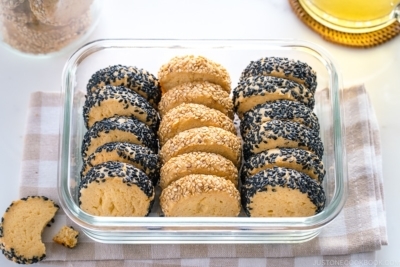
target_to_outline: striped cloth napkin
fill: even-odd
[[[41,264],[55,266],[208,266],[315,266],[332,265],[349,266],[358,262],[372,266],[375,262],[375,251],[387,244],[386,222],[383,198],[383,186],[381,165],[381,155],[378,125],[365,87],[361,85],[343,90],[343,101],[344,114],[352,114],[345,117],[349,180],[349,195],[344,209],[330,224],[323,229],[319,236],[305,243],[295,244],[214,244],[129,245],[96,243],[81,233],[78,246],[72,250],[51,242],[52,237],[63,224],[71,225],[77,228],[61,210],[57,213],[53,226],[46,229],[43,237],[47,250],[47,256]],[[35,92],[31,96],[24,148],[20,192],[21,197],[32,195],[44,195],[58,201],[57,189],[57,171],[60,107],[60,95],[56,93]]]

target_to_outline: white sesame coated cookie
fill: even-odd
[[[238,169],[230,160],[218,154],[205,152],[191,152],[182,154],[172,158],[163,165],[160,172],[160,186],[162,190],[174,181],[191,174],[205,174],[218,176],[231,181],[236,187],[238,184]]]
[[[240,202],[240,196],[239,192],[231,181],[225,179],[217,176],[211,175],[192,174],[175,181],[162,191],[160,198],[160,206],[165,216],[170,217],[234,217],[238,216],[241,209]]]
[[[158,133],[160,145],[162,145],[177,134],[188,129],[206,126],[212,126],[221,128],[234,134],[236,134],[236,130],[233,121],[228,117],[219,111],[215,109],[204,106],[204,105],[188,103],[189,104],[182,104],[170,110],[162,119]]]
[[[227,116],[232,119],[233,117],[233,103],[230,97],[228,92],[224,91],[221,86],[205,81],[203,82],[188,82],[180,84],[164,93],[159,104],[159,110],[161,117],[165,115],[168,111],[184,103],[188,103],[199,104],[215,109],[221,112]]]
[[[163,164],[172,158],[184,153],[195,152],[207,152],[219,154],[232,161],[235,166],[240,166],[241,160],[241,142],[237,135],[217,127],[204,127],[194,128],[181,132],[166,142],[162,147],[160,153],[161,159]]]
[[[189,55],[185,55],[183,56],[176,56],[171,59],[160,68],[158,75],[162,92],[164,93],[173,88],[183,83],[201,81],[207,81],[221,86],[228,94],[231,90],[231,81],[229,73],[222,65],[203,56]]]

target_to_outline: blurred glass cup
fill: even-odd
[[[60,53],[69,49],[74,49],[90,34],[97,24],[103,4],[103,0],[0,0],[0,34],[1,42],[13,50],[25,55],[42,56],[48,57]]]
[[[395,22],[397,18],[400,22],[400,0],[298,0],[307,13],[320,23],[332,29],[344,32],[355,33],[364,33],[378,30],[387,26]]]

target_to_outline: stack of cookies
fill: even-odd
[[[88,29],[93,22],[90,14],[90,10],[93,0],[68,0],[63,1],[41,0],[0,0],[0,14],[1,34],[5,42],[11,46],[23,52],[34,54],[46,54],[52,52],[58,51],[86,33]]]
[[[161,120],[158,135],[161,147],[160,154],[162,164],[159,184],[162,190],[160,198],[160,205],[164,216],[237,216],[240,211],[240,195],[237,188],[238,182],[238,168],[241,163],[241,144],[233,123],[233,105],[230,97],[231,85],[230,77],[226,69],[221,65],[202,56],[186,55],[174,57],[160,68],[158,75],[162,93],[159,109]]]
[[[87,85],[87,92],[83,112],[84,123],[87,129],[83,139],[81,152],[83,161],[79,194],[79,202],[81,209],[93,215],[104,216],[144,216],[149,214],[154,201],[155,191],[154,186],[158,183],[160,167],[158,152],[159,146],[157,136],[160,119],[157,108],[161,95],[157,77],[145,70],[130,66],[114,65],[100,70],[93,74]]]
[[[317,116],[313,111],[315,101],[314,96],[317,84],[316,72],[307,64],[303,62],[286,58],[268,57],[250,63],[242,73],[238,85],[233,91],[234,109],[241,121],[240,129],[243,142],[243,165],[241,171],[241,198],[244,209],[248,216],[276,217],[297,216],[311,216],[323,210],[325,203],[325,194],[321,184],[325,174],[325,170],[322,161],[324,148],[319,135],[319,124]]]

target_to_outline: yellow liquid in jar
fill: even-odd
[[[387,18],[398,4],[400,3],[400,0],[312,0],[313,4],[319,9],[329,15],[336,18],[341,20],[356,21],[368,21]]]

